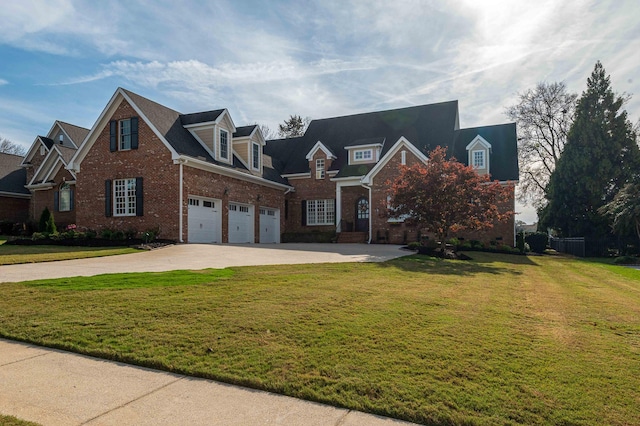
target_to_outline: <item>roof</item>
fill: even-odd
[[[11,154],[0,153],[0,192],[20,194],[23,195],[29,195],[30,191],[23,186],[26,184],[26,169],[20,166],[24,157]]]
[[[386,140],[381,153],[381,158],[402,135],[424,153],[439,145],[452,143],[458,118],[458,101],[450,101],[441,103],[338,117],[311,121],[303,137],[268,141],[264,153],[281,159],[283,167],[282,174],[304,173],[310,170],[305,156],[319,140],[338,157],[331,165],[331,170],[340,170],[349,163],[345,147],[357,145],[376,143]],[[287,158],[283,158],[280,154],[285,154]]]
[[[250,136],[253,132],[257,125],[250,125],[248,126],[236,127],[236,131],[233,135],[234,138],[241,137],[246,137]]]
[[[349,165],[347,147],[382,144],[380,158],[384,157],[400,138],[404,137],[420,151],[426,155],[437,146],[447,147],[449,155],[454,156],[462,163],[468,164],[466,145],[479,134],[492,145],[491,164],[492,179],[505,180],[518,180],[517,141],[514,123],[499,125],[459,129],[458,100],[440,103],[317,120],[313,120],[303,136],[295,138],[271,140],[267,142],[264,153],[279,161],[273,163],[283,175],[309,172],[309,163],[305,157],[319,140],[338,157],[332,162],[330,169],[339,171],[336,177],[362,176],[368,172],[374,165]]]
[[[181,119],[182,125],[189,125],[201,123],[215,122],[218,118],[218,117],[226,110],[222,109],[208,111],[192,113],[188,114],[182,114]]]
[[[65,163],[68,164],[77,151],[77,149],[61,145],[56,145],[59,150],[61,154],[61,156]]]
[[[51,139],[47,137],[42,136],[38,136],[42,142],[46,145],[47,149],[51,149],[55,142]]]
[[[517,158],[517,146],[516,123],[509,123],[507,124],[477,127],[462,129],[456,131],[453,145],[449,150],[449,155],[453,156],[460,161],[466,164],[468,160],[466,148],[469,143],[478,135],[484,138],[491,144],[490,165],[491,178],[503,181],[515,181],[519,179],[519,170]]]
[[[85,128],[68,123],[64,122],[58,121],[59,125],[64,131],[72,140],[78,147],[84,140],[90,131],[90,130]]]

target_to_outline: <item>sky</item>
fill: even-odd
[[[376,0],[206,1],[149,1],[2,0],[0,18],[0,135],[28,148],[37,136],[46,134],[57,119],[90,129],[117,88],[123,87],[183,113],[227,108],[237,126],[258,123],[274,128],[293,113],[314,119],[455,100],[459,101],[461,128],[506,123],[505,108],[516,103],[518,95],[542,81],[564,81],[570,91],[581,94],[597,60],[603,62],[615,92],[634,95],[625,107],[634,124],[640,116],[640,0],[452,0],[380,1]],[[517,218],[531,224],[536,220],[534,209],[517,204]]]

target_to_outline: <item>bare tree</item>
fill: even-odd
[[[537,84],[536,89],[530,89],[519,95],[519,103],[506,108],[506,114],[509,118],[517,123],[518,139],[518,154],[521,177],[518,199],[525,204],[529,204],[539,209],[545,205],[545,192],[548,181],[563,150],[566,142],[568,132],[574,119],[577,94],[568,92],[564,82],[556,82],[550,83],[542,82]]]
[[[269,140],[278,138],[278,134],[267,125],[265,124],[253,123],[259,127],[265,140]]]
[[[22,156],[26,154],[25,148],[19,145],[4,137],[0,136],[0,152],[3,153],[12,154]]]
[[[303,118],[298,115],[291,115],[289,119],[285,120],[284,123],[279,125],[278,133],[279,137],[284,138],[291,138],[300,136],[304,135],[305,132],[312,118],[308,117]]]

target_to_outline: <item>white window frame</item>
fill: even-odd
[[[306,223],[307,226],[318,226],[335,225],[335,199],[322,199],[320,200],[307,200],[306,207],[307,218]]]
[[[355,150],[354,153],[354,161],[364,162],[365,161],[372,161],[373,159],[373,150],[371,149],[366,149],[362,150]]]
[[[473,165],[474,168],[479,169],[485,169],[486,167],[486,154],[485,150],[472,150],[471,154]],[[479,160],[481,160],[482,161],[477,161],[476,154],[480,154]]]
[[[218,135],[219,137],[219,148],[220,158],[229,161],[230,157],[230,149],[229,132],[225,129],[219,129]],[[223,149],[223,134],[225,137],[225,148],[223,152]],[[222,155],[225,150],[226,152],[226,156]]]
[[[46,154],[46,149],[44,145],[42,144],[40,147],[40,155],[43,156]]]
[[[324,179],[325,175],[325,160],[323,159],[316,159],[316,179]]]
[[[260,162],[261,164],[260,157],[260,145],[257,143],[253,142],[252,145],[252,168],[255,170],[260,170]]]
[[[117,179],[113,181],[113,217],[136,216],[136,178],[127,178],[125,179]]]
[[[402,152],[401,150],[401,165],[403,165],[403,166],[407,164],[407,151],[403,150]]]
[[[123,151],[131,150],[131,118],[118,121],[118,150]],[[125,132],[125,125],[128,124],[128,132],[129,133]]]
[[[58,196],[58,211],[62,212],[66,212],[71,211],[71,188],[69,184],[63,183],[60,188]]]

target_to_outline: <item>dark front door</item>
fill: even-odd
[[[357,200],[356,205],[355,232],[364,232],[368,231],[369,221],[369,203],[366,197],[362,197]]]

